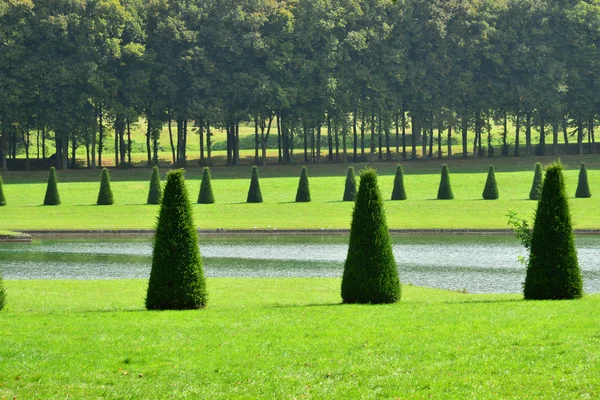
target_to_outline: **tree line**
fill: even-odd
[[[277,0],[0,0],[0,168],[24,151],[27,168],[35,150],[45,159],[49,141],[56,150],[57,168],[74,166],[76,150],[84,146],[88,167],[102,166],[107,140],[114,141],[115,165],[131,165],[131,126],[141,119],[146,121],[145,146],[148,166],[157,163],[161,131],[166,124],[173,164],[186,164],[188,142],[198,140],[200,163],[210,164],[214,129],[223,129],[227,134],[227,164],[236,165],[240,160],[240,123],[254,126],[254,163],[265,164],[268,144],[277,141],[279,163],[289,163],[294,151],[303,155],[305,163],[405,159],[459,155],[465,157],[569,152],[579,154],[595,149],[594,129],[600,108],[597,92],[600,64],[600,4],[590,0]],[[492,144],[491,126],[501,126],[499,147]],[[534,144],[532,130],[539,130],[539,141]],[[451,148],[460,142],[458,152]]]

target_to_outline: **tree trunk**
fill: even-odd
[[[365,160],[365,131],[366,127],[365,126],[365,122],[364,113],[362,113],[361,118],[361,128],[360,126],[361,136],[360,140],[361,142],[361,160]]]
[[[403,109],[401,112],[401,119],[402,127],[401,125],[402,133],[402,159],[406,159],[406,117],[405,112]]]
[[[538,155],[544,156],[545,154],[545,116],[543,112],[544,111],[540,111],[540,133],[539,148]]]
[[[318,164],[320,163],[321,153],[321,137],[322,121],[320,121],[317,126],[317,135],[316,154],[316,163]]]
[[[357,121],[356,116],[357,112],[356,110],[353,114],[353,161],[355,164],[358,160],[358,156],[357,152],[358,148],[358,138],[357,125]]]
[[[563,130],[563,134],[565,149],[565,155],[568,154],[568,146],[569,142],[568,137],[568,122],[566,117],[563,117],[563,125],[562,123]]]
[[[438,144],[438,152],[437,150],[438,155],[438,159],[442,159],[442,144],[441,146],[442,138],[442,128],[440,127],[438,127],[438,140],[437,138]]]
[[[371,137],[370,150],[370,154],[369,161],[372,163],[375,150],[375,116],[373,112],[371,114]]]
[[[515,143],[514,156],[517,157],[520,155],[520,116],[518,112],[517,112],[516,116],[515,135]]]
[[[327,129],[328,149],[328,160],[331,161],[333,160],[333,144],[332,135],[331,122],[331,118],[329,114],[327,116]]]
[[[429,149],[428,156],[429,158],[433,158],[433,149],[434,135],[434,131],[433,122],[432,122],[429,128]]]
[[[98,149],[98,163],[97,167],[102,168],[102,163],[103,141],[104,135],[103,130],[103,113],[102,106],[100,106],[99,109],[99,126]],[[92,167],[95,168],[96,166],[94,160],[94,155],[92,158]],[[94,142],[93,140],[92,149],[92,153],[94,153],[95,140]]]
[[[558,153],[558,136],[559,128],[558,123],[554,121],[552,124],[553,144],[553,149],[552,151],[553,155],[559,154]]]
[[[276,117],[276,123],[278,143],[278,162],[281,163],[283,162],[282,153],[282,136],[281,127],[280,114],[281,113],[277,112]]]
[[[447,139],[448,157],[449,160],[452,159],[452,126],[453,125],[449,124],[448,129]]]
[[[206,130],[206,140],[207,146],[206,144],[207,152],[207,162],[209,166],[212,165],[212,141],[211,137],[212,137],[210,126],[210,121],[207,121]]]
[[[428,137],[427,128],[428,127],[424,126],[422,128],[422,140],[421,144],[422,150],[422,161],[425,161],[427,158],[427,143]]]
[[[525,133],[526,137],[526,155],[532,155],[531,133],[531,112],[527,112],[526,115],[526,129]]]
[[[152,134],[151,126],[151,122],[150,118],[147,118],[146,142],[147,160],[147,165],[150,166],[152,165],[151,142],[151,132]]]
[[[302,120],[303,126],[303,131],[304,157],[304,161],[305,163],[309,163],[308,144],[308,139],[309,131],[308,124],[305,119]]]
[[[464,114],[461,119],[461,125],[462,147],[462,158],[464,159],[468,158],[468,119]]]
[[[202,118],[198,118],[199,138],[199,165],[204,165],[204,122]]]
[[[584,135],[583,131],[584,129],[583,125],[583,121],[581,118],[577,118],[577,154],[579,155],[583,154],[583,135]]]
[[[420,128],[415,117],[411,115],[411,134],[412,138],[411,149],[412,152],[411,157],[412,160],[417,160],[417,142],[418,132]]]
[[[507,156],[509,153],[509,147],[507,141],[508,130],[507,119],[507,112],[504,112],[503,117],[503,135],[502,139],[503,143],[502,151],[502,155]]]
[[[258,114],[256,114],[254,119],[255,125],[254,123],[255,137],[255,154],[254,165],[259,165],[259,119]]]
[[[172,155],[172,160],[174,166],[176,163],[175,147],[174,146],[172,131],[172,120],[171,115],[169,112],[168,121],[168,129],[170,144]]]

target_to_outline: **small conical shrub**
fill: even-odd
[[[57,205],[61,204],[60,196],[59,195],[57,185],[57,180],[55,167],[51,167],[47,185],[47,188],[44,200],[44,205]]]
[[[400,300],[401,292],[399,277],[388,230],[383,202],[377,183],[376,171],[368,168],[361,172],[360,183],[353,211],[348,252],[345,262],[341,288],[341,295],[344,303],[392,303]]]
[[[585,165],[585,163],[581,163],[580,171],[579,175],[578,184],[576,191],[575,198],[591,198],[591,193],[589,187],[587,175],[587,171]]]
[[[582,280],[577,258],[567,197],[565,189],[561,163],[557,162],[547,167],[540,198],[537,206],[531,239],[531,245],[526,277],[524,285],[524,298],[529,299],[572,299],[581,297],[583,293]]]
[[[204,167],[203,171],[203,175],[201,184],[197,203],[202,204],[212,204],[215,202],[211,184],[211,178],[210,171],[208,167]]]
[[[258,169],[255,165],[252,170],[252,174],[251,181],[247,197],[247,203],[259,203],[263,202],[262,196],[259,183],[258,176]]]
[[[150,186],[147,200],[147,204],[160,204],[162,197],[162,186],[161,186],[159,170],[157,166],[154,166],[150,182]]]
[[[311,200],[308,177],[307,174],[307,168],[303,166],[300,178],[296,196],[296,202],[310,202]]]
[[[530,200],[538,200],[541,192],[543,180],[542,167],[541,163],[537,162],[535,165],[535,170],[534,177],[531,189],[529,195]]]
[[[440,184],[438,189],[437,200],[443,200],[452,199],[454,198],[450,182],[449,175],[449,171],[448,167],[445,163],[442,167],[441,179]]]
[[[1,311],[4,307],[6,303],[6,292],[3,281],[2,275],[0,272],[0,309]]]
[[[0,178],[0,206],[4,206],[6,205],[6,201],[5,196],[3,192],[3,181],[1,175]]]
[[[348,169],[345,184],[345,188],[343,197],[343,201],[355,201],[356,193],[356,179],[354,169],[351,165]]]
[[[111,205],[114,203],[113,196],[110,185],[110,178],[109,171],[104,167],[102,171],[101,183],[99,192],[97,200],[97,205]]]
[[[405,191],[403,177],[403,168],[401,165],[397,165],[393,189],[392,193],[391,200],[406,200],[407,198]]]
[[[169,309],[196,309],[204,307],[207,302],[206,284],[203,269],[202,257],[199,250],[197,230],[194,223],[192,209],[185,184],[182,170],[173,170],[168,173],[155,232],[152,260],[152,265],[146,299],[146,308],[150,310]]]
[[[498,190],[495,175],[494,167],[490,166],[488,171],[488,175],[482,195],[483,199],[488,200],[495,200],[499,198]]]

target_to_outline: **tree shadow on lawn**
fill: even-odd
[[[265,305],[264,308],[303,308],[322,307],[326,307],[337,306],[346,305],[341,302],[319,303],[297,304],[279,304]]]

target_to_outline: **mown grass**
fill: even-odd
[[[590,295],[576,301],[522,301],[519,295],[473,295],[409,286],[404,287],[402,302],[391,305],[340,305],[339,279],[208,279],[210,301],[206,310],[153,312],[143,311],[146,280],[78,281],[6,281],[9,308],[0,313],[0,398],[209,398],[213,399],[256,398],[593,398],[600,396],[599,328],[600,296]]]

